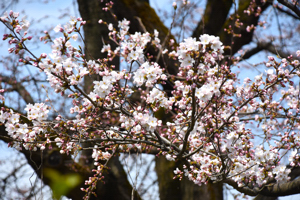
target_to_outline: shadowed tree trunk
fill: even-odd
[[[166,160],[163,156],[159,157],[156,157],[156,170],[158,178],[159,189],[160,199],[163,200],[173,199],[176,200],[217,200],[223,200],[223,183],[218,183],[214,184],[209,182],[205,185],[199,186],[190,181],[185,177],[181,181],[177,179],[174,180],[173,177],[175,176],[173,171],[179,166],[183,166],[181,162],[174,162]]]
[[[221,200],[223,199],[222,190],[222,183],[220,186],[208,184],[208,185],[200,187],[185,179],[182,182],[178,180],[173,181],[173,170],[179,165],[176,163],[166,161],[163,157],[157,160],[156,169],[159,183],[160,199],[202,199]],[[82,18],[87,21],[86,26],[84,26],[85,44],[86,54],[95,58],[103,58],[106,54],[100,54],[104,41],[111,44],[113,50],[114,48],[113,43],[109,41],[107,26],[102,24],[98,25],[98,20],[102,19],[108,23],[114,24],[114,27],[117,27],[116,21],[112,16],[110,12],[106,12],[102,11],[103,3],[101,3],[97,0],[83,1],[85,0],[78,0],[80,13]],[[127,19],[131,22],[129,31],[132,33],[137,32],[145,32],[144,27],[148,32],[153,33],[155,28],[160,32],[159,36],[162,41],[164,41],[168,34],[168,30],[159,19],[155,12],[149,5],[149,1],[135,0],[119,0],[114,2],[113,12],[116,16],[118,20]],[[107,183],[103,190],[112,191],[115,185]],[[93,80],[92,78],[85,81],[86,91],[90,91],[87,87],[91,86]],[[173,74],[177,74],[177,68],[173,65],[168,65],[169,69]],[[103,194],[102,199],[112,199],[112,193],[107,192],[107,196]],[[112,176],[108,176],[106,180],[112,183],[118,181]],[[157,56],[158,52],[150,48],[149,53],[154,56]],[[118,69],[119,61],[115,59],[112,64],[116,65]],[[119,166],[118,158],[114,158],[112,163],[116,163]],[[162,174],[169,174],[169,176],[165,176],[165,179],[161,180]],[[126,175],[122,173],[124,176],[121,178],[125,179]],[[159,65],[163,66],[162,60]],[[168,89],[172,89],[170,86]],[[108,173],[110,175],[110,169]]]
[[[110,44],[112,49],[116,49],[116,44],[109,39],[107,25],[97,23],[101,19],[109,24],[112,23],[116,29],[117,27],[117,21],[110,12],[103,11],[104,6],[105,8],[105,3],[101,2],[98,0],[78,0],[79,9],[81,16],[86,23],[84,27],[85,47],[85,53],[88,59],[92,59],[94,60],[104,58],[106,57],[106,53],[101,53],[101,50],[104,44]],[[97,196],[97,199],[103,199],[120,200],[118,199],[131,200],[132,187],[127,179],[127,176],[119,160],[119,157],[113,157],[109,162],[108,166],[109,168],[104,175],[105,176],[104,183],[98,183],[96,192]],[[93,75],[89,78],[85,78],[84,82],[85,92],[89,93],[92,89],[94,79],[95,80],[99,80],[99,76]],[[92,154],[92,150],[85,150],[82,154],[83,157],[82,162],[92,167],[93,163]],[[118,71],[120,62],[118,56],[108,63],[115,66]],[[140,199],[140,198],[135,191],[135,199]],[[88,146],[93,146],[90,144],[84,144]]]

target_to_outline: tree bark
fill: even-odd
[[[159,190],[160,196],[160,200],[167,200],[171,199],[178,200],[201,200],[205,199],[210,200],[223,200],[223,183],[218,183],[212,184],[214,183],[209,182],[205,185],[199,186],[195,184],[191,181],[190,182],[186,176],[181,181],[177,179],[174,180],[173,178],[175,175],[173,171],[178,167],[183,165],[183,163],[179,161],[175,162],[166,160],[164,157],[160,156],[161,157],[156,157],[156,167],[155,167],[158,178]]]
[[[98,23],[98,20],[101,19],[108,24],[111,23],[113,24],[114,28],[117,28],[117,21],[109,11],[104,11],[105,3],[98,0],[78,0],[78,5],[81,16],[86,22],[84,27],[85,49],[85,53],[88,59],[92,59],[94,60],[104,58],[106,57],[106,53],[101,53],[101,50],[104,44],[110,44],[112,49],[116,49],[116,44],[110,40],[108,35],[109,31],[107,25]],[[119,157],[112,157],[108,165],[109,169],[105,175],[104,183],[99,183],[96,190],[97,198],[102,199],[109,199],[116,200],[120,199],[129,200],[131,199],[132,187],[127,179],[127,176],[119,160]],[[88,94],[92,89],[94,79],[95,80],[99,80],[99,76],[94,75],[89,78],[85,78],[84,82],[85,90]],[[93,163],[93,159],[91,158],[92,150],[86,150],[82,152],[83,160],[82,158],[82,163],[85,162],[88,166],[92,167]],[[114,65],[118,71],[120,63],[119,57],[115,57],[109,64]],[[139,195],[135,192],[135,199],[140,199]],[[84,144],[90,146],[92,144]]]
[[[212,0],[207,2],[206,8],[204,14],[199,22],[192,35],[192,37],[200,38],[198,37],[203,34],[219,35],[223,30],[223,26],[227,18],[230,8],[232,7],[233,1],[223,0]]]
[[[252,4],[252,1],[246,0],[240,0],[236,11],[237,12],[228,17],[223,26],[223,29],[228,28],[229,26],[233,27],[234,34],[237,34],[234,36],[230,35],[224,31],[221,32],[219,36],[220,36],[221,41],[226,45],[231,47],[231,51],[230,52],[228,51],[224,53],[228,55],[233,55],[244,46],[248,44],[252,41],[253,35],[253,30],[249,32],[247,30],[247,25],[251,26],[252,25],[257,26],[260,16],[261,15],[257,15],[253,14],[249,15],[243,12]],[[255,0],[255,4],[261,8],[261,12],[263,12],[272,4],[268,2],[263,2],[260,0]],[[231,19],[236,19],[238,15],[239,19],[239,22],[241,22],[244,24],[239,27],[235,27],[235,21]],[[237,36],[237,35],[242,35],[240,36],[242,37]]]
[[[199,187],[189,181],[185,178],[183,181],[173,180],[173,170],[169,168],[179,165],[177,163],[169,162],[164,159],[166,158],[158,158],[156,168],[160,190],[160,199],[198,199],[202,198],[212,200],[223,200],[223,191],[222,184],[216,184],[214,185],[210,184]],[[113,12],[116,16],[118,20],[122,20],[125,18],[130,21],[130,33],[141,32],[147,31],[153,33],[155,29],[158,30],[160,40],[164,41],[168,38],[172,38],[168,30],[157,15],[153,8],[151,8],[148,1],[136,0],[114,0]],[[83,20],[88,20],[84,30],[86,41],[86,48],[94,58],[100,58],[106,55],[99,54],[103,44],[99,37],[96,40],[92,39],[100,35],[105,41],[109,39],[104,37],[108,35],[107,27],[99,28],[98,20],[102,19],[107,22],[115,24],[114,27],[116,27],[115,21],[112,20],[110,13],[103,13],[99,7],[104,6],[98,2],[100,1],[90,1],[78,0],[80,12]],[[158,62],[161,66],[166,68],[168,72],[175,75],[178,71],[178,66],[171,61],[166,66],[161,57]],[[154,57],[154,62],[159,52],[154,48],[149,48],[148,53]],[[104,192],[101,199],[110,199],[114,198]],[[163,88],[167,91],[173,90],[173,86],[170,84]],[[111,188],[107,183],[105,190],[113,191],[114,183]],[[125,173],[122,173],[121,179],[125,180]],[[91,86],[91,79],[90,81],[84,83]],[[118,162],[115,158],[113,162]],[[114,178],[116,177],[109,176],[109,178]],[[97,48],[93,47],[97,44]],[[164,180],[160,178],[165,177]],[[104,189],[100,188],[99,191]],[[115,181],[118,182],[117,178]]]

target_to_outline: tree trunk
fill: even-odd
[[[81,16],[86,22],[84,27],[85,49],[85,53],[88,59],[92,59],[94,60],[104,58],[106,57],[106,53],[101,53],[101,50],[104,44],[110,44],[112,49],[116,49],[116,44],[109,39],[108,34],[109,33],[107,25],[97,23],[101,19],[105,22],[114,24],[114,28],[117,28],[117,22],[109,11],[103,11],[104,6],[105,8],[105,3],[101,2],[98,0],[78,0],[78,5]],[[104,176],[105,176],[104,183],[98,183],[96,192],[97,196],[97,199],[126,200],[131,200],[132,187],[127,179],[127,176],[119,160],[119,157],[113,157],[109,162],[108,166],[109,168]],[[99,80],[99,76],[94,75],[84,80],[85,92],[89,93],[92,89],[94,79],[95,80]],[[83,158],[82,161],[89,161],[84,163],[91,167],[93,164],[93,159],[91,158],[92,150],[87,150],[82,153]],[[118,56],[112,61],[108,63],[115,66],[118,71],[120,62]],[[135,199],[140,199],[137,193],[135,193]],[[85,144],[90,146],[92,144]]]
[[[182,166],[182,163],[178,162],[174,162],[168,161],[163,157],[156,157],[156,170],[158,178],[159,190],[160,196],[160,200],[167,200],[171,199],[178,200],[223,200],[223,184],[221,183],[212,184],[210,182],[205,185],[199,186],[190,181],[185,177],[180,181],[177,179],[174,180],[173,177],[175,176],[173,172],[178,166]]]

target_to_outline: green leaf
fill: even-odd
[[[75,187],[80,184],[81,180],[81,176],[80,175],[75,173],[67,174],[63,174],[56,170],[50,168],[46,168],[45,170],[44,168],[44,176],[50,179],[50,186],[52,190],[54,199],[60,199],[61,196],[65,195],[71,190]]]

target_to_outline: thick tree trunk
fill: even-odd
[[[78,5],[81,16],[86,21],[86,25],[84,26],[85,48],[85,52],[87,59],[91,59],[95,60],[107,57],[105,53],[101,53],[101,50],[104,44],[110,44],[113,50],[116,48],[116,44],[109,39],[108,34],[109,33],[107,25],[97,23],[101,19],[105,22],[113,24],[116,29],[117,27],[117,22],[109,11],[103,11],[106,2],[102,3],[98,0],[78,0]],[[97,199],[123,200],[131,200],[132,187],[127,179],[127,176],[120,162],[118,157],[112,157],[108,165],[109,169],[105,175],[104,183],[98,183],[96,193],[97,195]],[[89,78],[85,78],[84,82],[85,84],[85,90],[88,94],[91,91],[94,80],[99,80],[99,76],[94,75]],[[93,151],[87,150],[82,153],[83,158],[82,161],[89,161],[84,163],[91,167],[92,167],[93,161],[91,157]],[[120,62],[118,56],[112,61],[108,63],[115,66],[118,71]],[[140,199],[137,193],[135,193],[135,199]],[[88,145],[92,144],[85,144]]]
[[[218,185],[212,185],[210,184],[199,187],[186,179],[182,181],[177,180],[173,180],[173,171],[177,165],[176,163],[167,161],[163,158],[158,158],[157,161],[156,168],[160,189],[160,199],[194,199],[221,200],[223,199],[222,184]],[[164,41],[166,37],[173,37],[168,35],[168,30],[159,19],[155,12],[149,5],[148,1],[138,0],[119,0],[114,2],[113,12],[119,21],[125,18],[131,21],[130,28],[130,33],[139,32],[145,32],[144,28],[152,34],[156,28],[159,32],[161,41]],[[103,40],[109,43],[107,27],[101,26],[97,23],[99,19],[103,19],[105,21],[116,25],[110,13],[102,11],[103,4],[99,3],[99,1],[95,0],[90,1],[78,0],[80,13],[83,19],[88,21],[84,29],[86,41],[87,54],[91,54],[95,58],[100,58],[105,55],[99,54],[103,45]],[[166,66],[171,74],[177,74],[177,66],[173,63]],[[103,192],[101,199],[113,199],[112,194],[113,193]],[[155,58],[159,52],[154,49],[150,48],[149,52]],[[112,184],[112,189],[107,182],[104,190],[113,191],[114,184]],[[84,81],[86,85],[91,85],[92,79]],[[170,86],[164,89],[169,90],[174,89]],[[164,65],[161,59],[159,63],[162,67]],[[125,180],[125,173],[120,177]],[[113,179],[116,177],[110,176],[108,177]],[[117,66],[117,61],[115,61],[115,65]],[[112,162],[118,162],[116,159]],[[112,183],[115,181],[108,180]]]
[[[110,44],[112,49],[116,49],[116,44],[110,40],[108,35],[109,31],[107,25],[98,23],[99,19],[101,19],[108,24],[112,23],[116,29],[117,27],[117,22],[109,11],[104,11],[105,3],[101,2],[98,0],[88,0],[90,1],[82,0],[77,0],[80,13],[81,17],[87,22],[83,28],[84,32],[85,50],[87,61],[91,59],[96,60],[100,58],[105,58],[107,53],[101,53],[102,48],[104,44]],[[84,89],[88,94],[91,90],[93,85],[93,81],[99,79],[100,76],[94,75],[89,78],[84,78],[85,87]],[[118,57],[113,60],[109,64],[116,66],[116,70],[118,70],[120,62]]]
[[[96,0],[88,1],[78,0],[79,8],[82,18],[88,22],[84,28],[86,44],[86,54],[95,58],[101,58],[106,55],[99,54],[103,45],[103,41],[109,43],[107,27],[97,23],[99,19],[103,19],[105,22],[116,24],[109,12],[102,11],[103,4]],[[113,11],[119,21],[125,18],[131,21],[130,32],[133,33],[137,31],[144,32],[144,27],[148,31],[153,33],[156,28],[160,33],[160,38],[163,42],[168,34],[168,29],[165,27],[147,1],[135,0],[119,0],[114,2]],[[186,199],[197,199],[201,196],[206,199],[222,199],[222,187],[210,187],[208,186],[198,187],[188,180],[184,180],[181,182],[177,180],[173,180],[173,170],[169,169],[168,165],[163,165],[167,162],[163,158],[159,158],[156,167],[158,173],[159,181],[159,185],[168,185],[166,190],[160,190],[161,199]],[[103,192],[101,199],[113,199],[112,194],[113,193]],[[167,70],[176,75],[177,71],[177,67],[173,65],[168,65],[169,69]],[[105,191],[113,191],[114,184],[112,184],[110,188],[108,183],[104,185],[105,187]],[[148,52],[154,56],[157,56],[158,52],[151,48]],[[84,81],[86,85],[90,86],[93,80],[93,79]],[[166,176],[162,181],[160,172],[164,172],[165,176],[168,172],[169,176]],[[125,173],[120,177],[125,180]],[[110,176],[108,177],[113,179],[116,177]],[[173,165],[176,163],[169,163],[169,165]],[[117,61],[115,61],[115,65],[117,66]],[[89,91],[87,87],[85,91]],[[118,162],[115,158],[114,162]],[[220,198],[215,198],[216,195]],[[172,89],[171,87],[166,89]]]
[[[160,200],[167,200],[171,199],[176,200],[223,200],[223,184],[219,183],[213,184],[209,182],[209,183],[205,185],[199,186],[190,181],[185,177],[180,181],[177,179],[173,179],[174,175],[173,171],[179,166],[183,164],[179,162],[174,162],[168,161],[163,157],[156,157],[156,170],[158,178],[159,190],[160,196]]]

